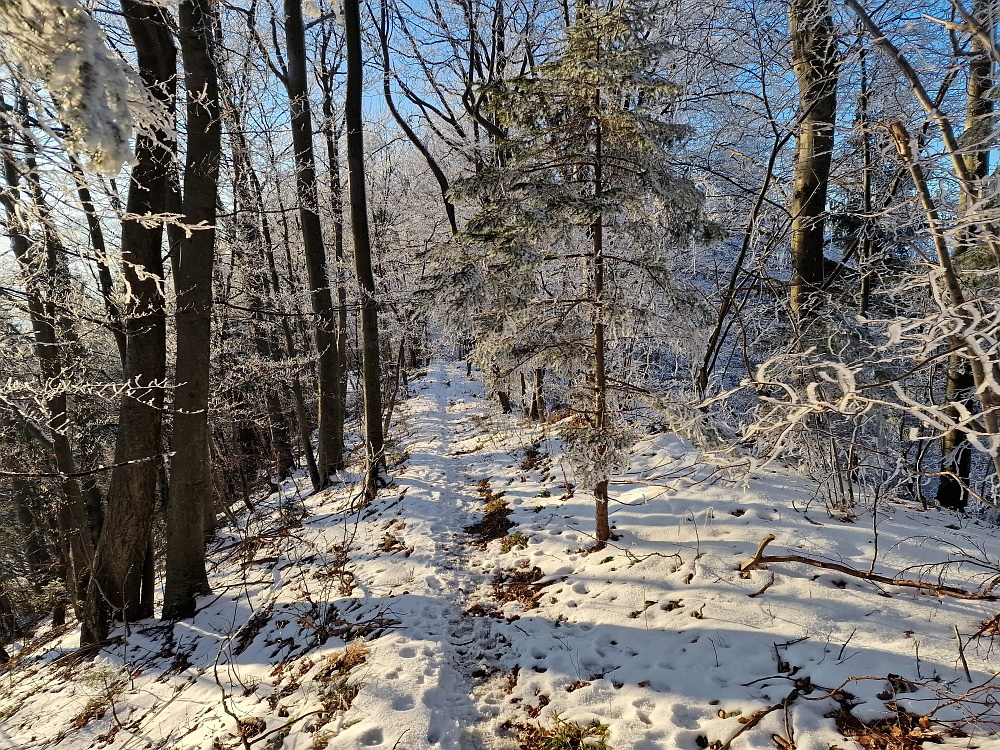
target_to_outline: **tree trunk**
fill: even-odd
[[[972,450],[965,431],[956,429],[944,434],[941,443],[941,474],[936,499],[942,507],[961,510],[966,509],[968,498],[966,488],[969,484],[972,462]],[[968,94],[965,127],[966,133],[976,133],[993,112],[993,101],[990,95],[993,75],[991,53],[977,36],[972,35],[967,90]],[[965,359],[957,354],[949,356],[945,397],[946,402],[945,413],[953,419],[958,419],[960,414],[959,403],[966,409],[973,408],[975,384],[972,371]],[[960,209],[970,211],[974,200],[980,197],[982,182],[989,173],[989,148],[981,148],[962,155],[973,184],[960,197]],[[995,24],[988,18],[989,4],[981,0],[976,0],[972,12],[988,28],[992,29]],[[967,226],[958,235],[969,241],[972,228]],[[979,141],[986,142],[984,131]],[[977,144],[969,142],[968,146],[974,148]],[[955,254],[965,249],[960,246]]]
[[[928,227],[933,240],[946,301],[961,322],[960,331],[967,327],[972,327],[971,315],[962,309],[966,302],[960,280],[947,245],[941,220],[921,167],[915,160],[910,136],[901,122],[891,122],[889,127],[899,154],[909,169],[927,219]],[[948,338],[948,343],[959,355],[966,354],[975,389],[982,411],[983,432],[991,436],[1000,435],[1000,394],[995,390],[1000,374],[1000,367],[990,361],[989,370],[975,351],[979,344],[957,332]],[[995,454],[992,458],[995,471],[1000,475],[1000,454]]]
[[[339,128],[335,126],[336,117],[333,101],[335,75],[339,72],[339,65],[334,69],[328,65],[326,57],[327,47],[323,47],[321,55],[324,123],[323,130],[327,148],[329,168],[329,184],[334,234],[334,245],[336,264],[337,306],[337,325],[336,336],[338,356],[338,385],[337,394],[339,401],[337,434],[343,436],[346,407],[348,364],[347,339],[347,294],[344,279],[344,256],[343,193],[340,173]]]
[[[870,303],[872,275],[870,265],[873,256],[874,240],[872,236],[873,226],[873,193],[872,182],[873,164],[871,134],[869,127],[868,109],[870,92],[868,81],[865,49],[862,45],[860,56],[860,83],[858,124],[861,131],[862,163],[862,203],[863,221],[859,243],[859,269],[861,273],[859,313],[867,316]],[[859,41],[863,46],[863,38],[859,32]]]
[[[593,427],[598,432],[605,431],[607,412],[607,383],[605,357],[606,352],[604,316],[604,280],[605,260],[603,254],[603,217],[599,213],[591,226],[593,246],[593,294],[594,406]],[[595,523],[598,546],[602,546],[612,537],[608,517],[608,480],[605,475],[595,486]],[[603,136],[600,118],[595,118],[594,194],[598,204],[603,193]],[[595,94],[595,111],[600,112],[601,94],[599,89]]]
[[[794,172],[794,189],[792,201],[791,274],[790,305],[800,324],[817,304],[812,298],[822,286],[824,279],[823,244],[825,211],[833,145],[836,108],[837,62],[837,43],[828,0],[791,0],[789,11],[793,68],[797,79],[800,94],[799,115]]]
[[[72,173],[77,185],[78,196],[87,221],[92,247],[95,253],[102,295],[108,317],[108,325],[115,339],[121,363],[124,368],[127,341],[120,310],[113,297],[113,286],[103,228],[94,206],[91,194],[83,171],[75,157],[70,157]]]
[[[328,484],[331,475],[344,467],[343,434],[337,431],[336,426],[343,423],[338,395],[339,356],[337,342],[337,325],[328,276],[322,229],[318,213],[318,200],[312,139],[312,123],[308,94],[304,27],[300,0],[284,0],[286,45],[288,65],[286,84],[289,101],[296,169],[296,184],[302,235],[310,288],[312,308],[316,318],[315,335],[318,354],[319,440],[317,464],[321,486]]]
[[[104,523],[96,555],[94,572],[88,589],[81,634],[81,649],[93,650],[108,636],[109,607],[132,621],[143,615],[139,590],[155,505],[159,456],[161,452],[162,386],[165,376],[165,335],[164,302],[159,285],[163,277],[161,224],[146,226],[131,218],[122,224],[122,274],[132,296],[125,314],[127,349],[123,378],[131,387],[121,400],[114,460],[117,465],[111,475]],[[173,112],[177,55],[164,8],[132,0],[122,0],[124,15],[135,44],[140,75],[147,90]],[[164,132],[153,136],[141,134],[136,139],[136,161],[132,171],[127,210],[130,216],[163,214],[167,204],[173,146]]]
[[[540,421],[545,419],[546,411],[544,396],[544,382],[545,366],[534,368],[533,375],[533,386],[532,399],[529,414],[529,418],[534,421]]]
[[[197,596],[210,593],[205,564],[205,522],[214,525],[215,516],[212,489],[209,414],[212,295],[219,166],[221,151],[221,114],[218,79],[213,54],[214,26],[208,0],[182,0],[179,7],[180,27],[179,36],[186,77],[187,138],[182,211],[186,225],[208,227],[189,231],[171,258],[177,296],[176,327],[177,349],[172,441],[174,452],[167,516],[167,548],[163,619],[174,620],[194,616]]]
[[[405,371],[405,336],[400,339],[395,375],[391,391],[389,393],[383,425],[383,435],[389,434],[393,414],[399,393],[401,383],[405,383],[406,378]]]
[[[362,346],[362,364],[365,420],[365,443],[366,449],[365,496],[373,499],[385,462],[382,425],[378,312],[370,241],[364,166],[363,113],[362,86],[363,66],[361,50],[361,33],[359,0],[344,0],[344,20],[347,55],[347,75],[345,109],[347,132],[347,154],[349,178],[351,219],[356,271],[359,287]]]

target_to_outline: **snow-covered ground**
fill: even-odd
[[[1000,573],[995,529],[957,515],[884,500],[873,517],[869,506],[831,514],[807,481],[787,471],[744,483],[712,471],[690,446],[672,435],[653,435],[637,446],[630,471],[612,480],[612,521],[620,538],[594,553],[592,497],[581,488],[570,494],[553,428],[502,415],[460,365],[437,362],[412,383],[394,426],[395,482],[370,507],[352,511],[348,486],[306,497],[307,479],[297,478],[213,542],[210,572],[213,590],[194,619],[174,624],[136,622],[92,663],[73,660],[78,630],[40,630],[0,672],[0,748],[284,748],[571,748],[573,732],[590,734],[583,746],[629,749],[729,747],[809,750],[858,747],[836,727],[886,717],[881,734],[907,749],[926,739],[955,747],[1000,747],[988,734],[1000,720],[990,677],[1000,670],[989,633],[971,638],[1000,608],[996,602],[942,597],[788,561],[742,573],[738,568],[768,533],[776,535],[765,554],[799,554],[876,572],[978,590]],[[498,520],[509,510],[507,536],[477,547],[466,528],[483,519],[487,502]],[[962,636],[971,684],[960,661],[955,627]],[[541,736],[562,729],[566,744]]]

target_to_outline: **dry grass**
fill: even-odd
[[[607,743],[610,728],[596,720],[584,725],[564,720],[556,715],[549,726],[508,723],[505,727],[516,732],[521,750],[579,750],[585,748],[592,750],[612,750]]]
[[[477,488],[480,495],[484,502],[484,517],[479,521],[466,527],[465,532],[474,538],[469,543],[480,548],[484,548],[492,541],[496,539],[503,539],[516,524],[509,519],[510,509],[503,497],[503,493],[494,493],[490,487],[489,479],[483,479],[478,483]]]
[[[895,711],[895,716],[876,720],[866,723],[862,721],[847,710],[840,710],[831,715],[842,734],[858,743],[867,750],[918,750],[924,743],[941,744],[942,734],[931,729],[931,723],[927,717],[910,713],[892,704],[887,706]]]
[[[347,712],[363,686],[361,680],[351,678],[351,671],[365,662],[370,652],[370,648],[364,640],[360,638],[350,643],[345,649],[325,658],[323,665],[311,679],[318,688],[324,710],[315,726],[317,732],[339,713]]]

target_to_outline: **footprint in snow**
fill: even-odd
[[[406,696],[397,696],[393,701],[392,706],[394,710],[402,712],[410,710],[414,708],[415,703],[412,696],[404,695]]]
[[[700,714],[695,712],[683,704],[674,704],[671,708],[671,719],[676,725],[686,729],[698,729]]]
[[[410,647],[405,647],[399,650],[399,657],[410,659],[408,658],[413,658],[416,656],[416,652],[414,648]]]

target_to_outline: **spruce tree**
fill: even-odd
[[[484,372],[510,373],[516,366],[549,364],[569,383],[568,402],[574,416],[562,430],[579,477],[594,489],[598,546],[611,538],[608,516],[608,476],[626,462],[633,432],[621,417],[621,389],[608,383],[609,330],[642,313],[614,288],[638,269],[666,290],[670,279],[661,251],[667,246],[687,243],[711,234],[700,192],[672,166],[671,153],[691,132],[670,118],[680,89],[666,72],[670,53],[655,24],[660,14],[651,3],[632,2],[606,7],[580,5],[557,54],[527,75],[508,79],[486,92],[492,114],[508,133],[498,146],[494,165],[459,183],[455,195],[476,200],[481,208],[466,226],[460,264],[450,257],[437,278],[437,287],[465,317],[479,322],[476,337]]]

